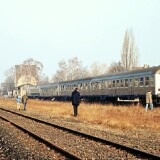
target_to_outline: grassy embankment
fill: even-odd
[[[91,104],[81,103],[78,109],[79,114],[77,118],[78,120],[83,121],[89,122],[95,124],[100,124],[104,126],[113,128],[122,129],[145,129],[154,131],[160,131],[160,107],[154,108],[151,112],[149,109],[146,113],[144,106],[117,106],[109,105]],[[42,101],[38,100],[28,100],[27,107],[27,111],[45,115],[52,117],[57,116],[61,116],[65,118],[74,118],[73,115],[73,109],[71,103],[67,102]],[[16,103],[14,99],[10,99],[4,100],[5,99],[0,99],[0,106],[8,106],[12,107],[16,109]]]

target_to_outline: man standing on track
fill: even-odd
[[[75,118],[78,114],[78,108],[80,100],[80,94],[77,87],[76,86],[73,92],[72,91],[71,97],[73,108]]]

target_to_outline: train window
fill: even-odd
[[[112,87],[115,88],[115,80],[113,80],[112,83]]]
[[[92,89],[95,90],[95,89],[99,89],[99,83],[97,82],[90,84],[92,85]]]
[[[150,77],[150,86],[154,86],[154,77]]]
[[[92,82],[91,84],[91,89],[93,90],[94,89],[93,84]]]
[[[105,89],[106,88],[105,83],[105,81],[102,81],[101,83],[102,89]]]
[[[80,90],[83,90],[84,88],[82,83],[80,84],[79,85]]]
[[[125,87],[128,87],[128,79],[125,79]]]
[[[121,85],[121,88],[124,87],[124,83],[122,78],[120,81]]]
[[[106,80],[105,83],[106,89],[108,85],[108,82]]]
[[[112,83],[110,79],[108,82],[108,88],[111,88]]]
[[[99,88],[97,89],[101,89],[102,87],[101,83],[99,81]]]
[[[87,90],[88,86],[88,84],[86,82],[84,85],[84,89]]]
[[[145,86],[149,86],[149,77],[145,77]]]
[[[137,87],[138,87],[139,79],[138,78],[134,78],[134,86]]]
[[[132,87],[132,79],[129,79],[129,86]]]
[[[83,87],[84,87],[85,90],[87,90],[87,83],[85,83]]]
[[[95,89],[100,89],[100,85],[99,82],[96,82],[95,85]]]
[[[120,80],[116,80],[116,85],[118,89],[120,86]]]
[[[81,83],[80,85],[80,89],[83,90],[85,89],[84,84]]]
[[[92,89],[95,90],[96,88],[96,84],[94,83],[92,83]]]
[[[139,85],[140,87],[144,86],[144,77],[140,77],[139,81]]]

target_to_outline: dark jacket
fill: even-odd
[[[79,105],[80,99],[80,92],[79,94],[78,90],[75,89],[72,93],[71,98],[72,101],[72,105]]]
[[[25,95],[23,95],[22,99],[22,103],[27,103],[28,97]]]

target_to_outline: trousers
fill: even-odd
[[[73,105],[74,114],[75,118],[78,114],[78,105]]]
[[[149,106],[152,111],[153,107],[153,103],[146,103],[146,112],[148,109]]]
[[[25,111],[26,109],[26,103],[23,103],[24,109]]]

